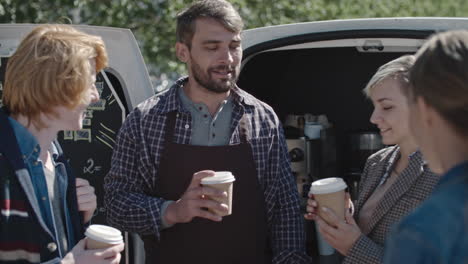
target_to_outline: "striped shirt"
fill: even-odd
[[[176,92],[189,78],[181,78],[170,89],[143,102],[130,113],[119,132],[111,163],[111,168],[105,179],[105,202],[107,209],[107,219],[110,224],[124,230],[145,235],[154,234],[158,237],[161,226],[161,207],[165,200],[158,197],[151,197],[146,194],[154,193],[158,170],[164,145],[164,137],[168,112],[178,111],[174,137],[175,142],[179,144],[191,144],[192,122],[190,112],[184,108]],[[291,172],[287,149],[282,128],[278,119],[272,108],[237,87],[231,90],[233,105],[229,145],[240,144],[240,121],[243,116],[247,127],[247,138],[251,145],[256,166],[258,179],[264,194],[270,242],[273,252],[273,263],[309,263],[310,259],[305,252],[305,235],[298,193],[294,178]]]

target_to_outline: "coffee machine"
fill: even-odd
[[[298,192],[300,194],[302,206],[306,204],[311,183],[316,180],[328,177],[337,177],[337,162],[335,136],[335,130],[325,115],[315,115],[307,113],[302,115],[293,114],[287,115],[285,121],[283,122],[286,141],[292,171],[295,177]]]
[[[309,182],[307,166],[308,157],[307,152],[306,138],[302,137],[301,138],[291,139],[286,140],[291,165],[291,169],[295,177],[298,190],[301,197],[304,197],[303,186]]]
[[[349,134],[349,141],[347,149],[347,156],[350,157],[348,160],[346,177],[345,178],[349,187],[349,191],[351,195],[353,201],[357,200],[359,190],[358,189],[358,183],[360,182],[361,176],[363,170],[368,157],[379,150],[385,147],[382,141],[381,135],[375,131],[355,131]]]

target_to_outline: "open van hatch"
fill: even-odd
[[[344,158],[350,134],[357,131],[376,131],[375,126],[370,123],[369,119],[373,108],[371,102],[363,95],[362,90],[379,66],[402,55],[415,53],[429,35],[435,32],[453,29],[468,29],[468,19],[462,18],[383,18],[379,19],[358,19],[312,22],[282,25],[247,30],[242,34],[244,53],[242,67],[238,83],[240,87],[272,106],[283,122],[289,114],[298,115],[308,113],[316,115],[323,114],[327,116],[335,130],[338,161],[336,165],[338,177],[348,172],[348,165]]]

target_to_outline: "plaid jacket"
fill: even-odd
[[[105,179],[105,200],[108,222],[121,229],[146,235],[155,234],[158,238],[161,225],[161,207],[165,200],[161,198],[148,196],[147,193],[154,193],[155,183],[158,176],[158,168],[163,148],[167,114],[172,111],[178,111],[174,139],[178,144],[190,144],[191,130],[191,115],[182,105],[177,95],[177,91],[189,79],[181,78],[170,89],[143,102],[128,116],[119,133],[111,164],[111,168]],[[248,131],[247,138],[252,146],[257,172],[257,176],[264,193],[270,241],[274,256],[273,263],[309,263],[309,258],[305,252],[305,237],[298,193],[294,178],[291,172],[286,145],[281,125],[272,108],[239,88],[234,88],[231,92],[234,104],[231,130],[230,145],[240,143],[239,121],[244,114]]]
[[[47,264],[61,262],[57,242],[42,216],[32,183],[30,174],[21,154],[16,137],[5,112],[0,109],[0,216],[0,263],[5,264],[42,263]],[[66,198],[69,210],[71,223],[75,238],[81,239],[84,233],[79,214],[75,188],[68,188]],[[75,181],[64,157],[60,154],[58,161],[62,162],[67,166],[69,186],[75,186]]]
[[[381,263],[383,259],[385,241],[393,225],[400,221],[403,217],[407,215],[417,207],[429,196],[440,178],[428,168],[424,163],[421,153],[417,150],[410,158],[408,167],[400,174],[398,179],[394,183],[388,190],[377,206],[372,216],[372,220],[366,230],[361,230],[363,233],[350,250],[348,254],[344,259],[343,263]],[[384,174],[393,166],[400,154],[398,146],[393,146],[384,149],[372,155],[367,161],[360,182],[358,199],[355,208],[355,218],[357,219],[361,208],[379,184]]]

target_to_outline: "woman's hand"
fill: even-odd
[[[309,193],[309,198],[307,202],[306,213],[304,216],[306,220],[314,220],[317,222],[319,231],[327,242],[342,254],[346,256],[351,247],[352,247],[362,233],[360,229],[357,225],[353,217],[354,210],[354,206],[350,198],[349,193],[346,193],[345,198],[345,220],[340,220],[336,214],[331,209],[327,208],[322,212],[328,220],[329,218],[331,222],[327,223],[324,219],[318,216],[318,204],[313,195]]]
[[[307,201],[306,212],[305,216],[304,214],[305,219],[310,220],[315,220],[315,219],[317,216],[317,207],[318,205],[314,198],[313,194],[309,194],[309,197]]]
[[[306,210],[306,214],[304,215],[305,219],[310,220],[315,220],[317,216],[317,209],[318,205],[314,198],[314,194],[309,194],[309,197],[307,203]],[[347,191],[345,194],[345,208],[349,211],[350,211],[352,216],[354,213],[354,206],[350,198],[350,195]]]
[[[330,208],[323,207],[322,212],[329,221],[328,223],[324,221],[325,220],[316,214],[314,218],[318,226],[318,230],[321,234],[324,239],[333,247],[343,255],[346,256],[351,248],[356,242],[362,233],[355,221],[350,210],[345,210],[345,220],[341,220]]]

